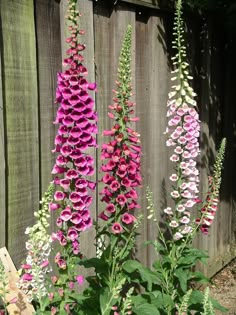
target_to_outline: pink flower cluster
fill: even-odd
[[[216,211],[217,211],[218,207],[219,200],[216,195],[218,194],[214,194],[213,179],[212,177],[209,177],[209,192],[208,192],[206,200],[201,210],[202,216],[201,218],[197,218],[195,222],[198,224],[200,229],[203,234],[208,235],[209,231],[209,229],[214,219]]]
[[[193,105],[194,100],[182,102],[178,105],[175,99],[173,99],[168,102],[168,109],[167,116],[169,117],[168,126],[166,132],[169,136],[165,144],[169,147],[173,147],[174,152],[169,159],[176,164],[175,171],[170,177],[174,188],[170,194],[175,203],[175,209],[167,208],[163,211],[169,216],[170,222],[170,227],[174,228],[176,232],[174,236],[175,240],[182,238],[186,234],[190,233],[192,229],[189,224],[190,222],[190,214],[188,210],[190,208],[197,202],[197,198],[199,181],[199,172],[196,166],[196,159],[199,154],[199,143],[198,139],[200,134],[199,116]]]
[[[131,122],[137,121],[138,117],[130,117],[134,112],[133,107],[136,105],[132,102],[126,100],[122,107],[119,97],[119,93],[115,91],[114,92],[117,96],[113,99],[115,103],[108,107],[113,111],[108,114],[110,118],[114,119],[115,123],[111,130],[104,130],[103,135],[112,137],[111,141],[102,145],[101,161],[104,161],[100,169],[107,174],[102,177],[102,181],[105,185],[100,194],[103,196],[101,200],[107,204],[105,210],[98,216],[103,220],[112,222],[112,232],[115,234],[123,233],[124,227],[132,224],[136,219],[132,212],[139,207],[137,201],[138,197],[136,189],[141,184],[140,165],[140,161],[141,149],[140,145],[139,134],[127,125]],[[119,88],[120,83],[117,83]]]
[[[78,239],[80,232],[90,228],[92,224],[89,207],[93,201],[89,191],[95,189],[95,184],[86,177],[94,174],[94,158],[85,151],[92,147],[97,147],[95,135],[97,132],[97,115],[94,110],[94,100],[89,94],[89,90],[96,90],[96,84],[88,82],[85,77],[88,73],[87,69],[82,63],[84,58],[80,53],[85,49],[85,45],[78,42],[78,35],[83,35],[84,31],[78,29],[78,26],[75,21],[79,15],[78,11],[72,10],[72,15],[67,18],[73,23],[69,28],[71,36],[65,40],[69,45],[67,52],[67,57],[64,61],[65,71],[58,73],[58,82],[56,94],[56,100],[60,105],[57,112],[55,124],[59,124],[58,133],[55,138],[55,148],[53,152],[57,153],[56,162],[51,173],[56,175],[54,182],[59,186],[58,190],[54,193],[54,200],[50,205],[51,212],[60,208],[60,214],[57,220],[58,232],[53,234],[53,238],[58,240],[61,246],[69,245],[73,253],[76,255],[80,252]],[[60,258],[57,265],[61,268],[65,267]]]
[[[75,276],[75,281],[69,281],[68,285],[67,283],[67,288],[73,292],[71,293],[75,293],[78,289],[78,286],[82,286],[84,282],[84,276],[82,275],[79,275]],[[52,276],[51,279],[52,284],[57,287],[57,293],[60,297],[64,297],[65,298],[67,293],[65,289],[60,282],[59,278],[56,276]],[[76,302],[73,302],[69,303],[65,303],[64,308],[67,314],[72,314],[71,310],[72,311],[76,305]],[[61,308],[60,307],[52,306],[51,309],[51,314],[58,314],[61,312]],[[53,301],[55,297],[55,292],[49,292],[48,295],[48,299],[51,301]]]
[[[39,232],[35,232],[36,237],[35,240],[30,239],[26,244],[26,249],[28,250],[28,254],[26,258],[26,262],[21,265],[22,273],[20,278],[17,283],[17,287],[27,296],[27,299],[30,303],[35,297],[39,299],[47,295],[47,289],[45,283],[45,278],[48,273],[51,272],[51,267],[48,260],[51,250],[50,243],[45,241],[44,236],[45,235],[41,235],[41,239],[39,238],[40,236]],[[51,236],[46,236],[47,239]]]

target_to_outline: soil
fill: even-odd
[[[233,261],[218,273],[212,278],[212,284],[210,287],[210,295],[215,299],[222,305],[228,309],[227,315],[236,315],[236,259],[233,260]],[[216,312],[217,315],[224,314],[221,312]]]

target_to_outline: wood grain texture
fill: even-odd
[[[127,27],[130,24],[133,30],[133,37],[132,42],[133,48],[133,52],[135,51],[135,11],[129,9],[125,6],[117,7],[111,11],[109,8],[98,4],[95,8],[94,22],[95,36],[95,53],[96,75],[96,81],[98,85],[98,91],[96,100],[99,119],[99,132],[98,141],[99,145],[108,140],[101,135],[103,130],[111,128],[112,120],[108,116],[108,105],[112,103],[113,94],[111,90],[115,88],[115,82],[117,75],[117,71],[120,51]],[[132,59],[132,77],[135,78],[135,55],[133,54]],[[133,80],[132,84],[135,91],[135,81]],[[97,168],[99,169],[100,162]]]
[[[170,176],[171,166],[168,162],[168,151],[165,146],[165,137],[163,133],[166,127],[166,105],[170,79],[167,56],[165,52],[166,48],[165,45],[160,43],[160,30],[162,30],[162,37],[165,32],[161,16],[150,16],[140,17],[136,25],[136,70],[137,102],[138,114],[140,117],[140,127],[141,139],[143,150],[142,167],[144,180],[142,192],[142,211],[144,215],[144,222],[142,232],[142,237],[140,240],[140,255],[147,265],[151,265],[156,256],[151,247],[145,247],[141,244],[147,240],[155,239],[157,230],[156,225],[151,221],[147,220],[146,200],[145,191],[148,185],[153,193],[158,218],[162,215],[163,210],[166,206],[169,199],[167,193],[169,185],[168,178]]]
[[[108,105],[113,103],[112,99],[114,95],[111,90],[116,88],[115,81],[117,78],[117,71],[121,47],[129,24],[132,26],[132,48],[133,52],[132,59],[132,77],[135,78],[135,11],[125,5],[108,8],[103,0],[95,6],[94,13],[95,46],[96,81],[98,85],[98,92],[96,98],[98,117],[98,128],[99,126],[98,143],[99,147],[97,161],[97,179],[100,181],[103,175],[100,171],[101,164],[102,164],[100,160],[101,148],[102,143],[107,143],[110,139],[107,137],[103,137],[102,134],[103,130],[111,128],[113,121],[108,116]],[[97,197],[97,210],[99,215],[104,210],[105,204],[100,201],[101,195],[98,194],[103,189],[103,184],[98,182]],[[135,91],[135,79],[132,84]],[[102,220],[100,220],[100,224],[102,224]]]
[[[228,93],[221,88],[225,85],[224,70],[224,57],[222,47],[223,39],[219,32],[220,27],[216,19],[210,17],[204,27],[201,54],[201,66],[202,72],[200,94],[199,101],[200,105],[201,133],[201,193],[204,198],[208,188],[208,183],[207,176],[212,174],[216,153],[219,147],[222,138],[226,137],[233,140],[233,130],[235,115],[234,111],[224,98]],[[234,229],[235,217],[235,190],[231,188],[234,186],[231,181],[233,177],[235,156],[235,151],[231,144],[234,141],[227,141],[226,154],[226,158],[224,162],[223,177],[221,190],[219,207],[217,211],[208,237],[202,235],[197,237],[197,245],[201,248],[208,250],[209,257],[208,264],[202,268],[209,276],[213,275],[236,255],[235,246],[235,233]],[[225,107],[228,108],[227,113],[223,112]],[[228,128],[223,128],[226,123]],[[224,172],[228,173],[227,178]],[[226,78],[228,75],[225,71]]]
[[[93,2],[86,0],[79,0],[77,6],[77,7],[81,15],[79,22],[79,28],[85,30],[85,35],[81,36],[79,39],[81,43],[86,45],[86,50],[82,53],[84,57],[84,65],[88,70],[88,74],[87,79],[90,83],[95,81],[95,75],[94,52],[94,39],[93,16]],[[81,246],[82,251],[86,256],[91,257],[95,255],[95,248],[94,244],[95,232],[94,228],[92,228],[87,231],[82,233],[80,238]],[[65,43],[65,39],[68,35],[68,31],[66,23],[64,18],[67,12],[67,7],[68,1],[64,0],[60,4],[61,30],[61,38],[62,60],[65,56],[65,53],[67,48],[67,44]],[[94,198],[90,209],[92,218],[96,220],[96,197],[95,193],[92,193]],[[85,152],[91,155],[96,159],[96,149],[90,149]],[[90,179],[96,182],[96,171],[95,175]],[[95,92],[89,94],[95,99]]]
[[[58,2],[49,0],[37,0],[35,3],[35,17],[36,29],[37,51],[38,86],[39,96],[39,108],[40,150],[40,167],[41,189],[41,195],[45,192],[52,178],[51,173],[52,168],[55,162],[55,157],[51,151],[54,147],[54,139],[56,132],[56,126],[52,123],[55,119],[57,106],[54,104],[55,100],[55,95],[57,80],[57,72],[61,71],[61,59],[60,10],[60,6]]]
[[[85,31],[85,35],[80,37],[81,43],[86,45],[86,48],[83,54],[84,58],[84,66],[88,69],[88,73],[87,80],[90,82],[95,82],[95,74],[94,51],[94,34],[93,11],[93,1],[84,0],[80,0],[78,3],[78,9],[82,15],[79,22],[80,28]],[[90,257],[94,257],[96,254],[96,249],[94,245],[95,243],[94,238],[95,240],[95,230],[93,226],[92,228],[85,232],[81,234],[81,248],[83,252],[86,256]],[[90,208],[91,216],[95,221],[97,209],[97,203],[96,196],[95,192],[92,192],[93,202]],[[95,162],[96,160],[96,150],[93,148],[87,150],[87,153],[94,157]],[[96,182],[97,180],[96,173],[95,169],[95,174],[90,179]],[[95,100],[96,94],[93,92],[89,93]],[[96,161],[94,166],[96,168]]]
[[[2,57],[5,76],[4,77],[5,109],[7,152],[6,151],[8,179],[7,196],[8,211],[7,224],[8,234],[7,243],[8,249],[17,267],[23,258],[22,254],[24,246],[25,238],[24,232],[26,227],[32,224],[33,218],[33,211],[38,208],[39,192],[39,163],[38,140],[38,107],[36,57],[36,51],[33,2],[29,0],[14,1],[2,0],[0,3],[2,26]]]
[[[160,8],[159,1],[157,0],[124,0],[124,2],[126,2],[141,6],[145,7],[156,8]]]
[[[6,194],[5,187],[5,137],[4,116],[4,109],[3,92],[2,79],[3,75],[1,65],[1,50],[0,52],[0,158],[1,162],[0,175],[0,247],[7,245],[5,244],[6,238],[6,207],[5,192]],[[1,24],[0,26],[0,33],[1,31]]]

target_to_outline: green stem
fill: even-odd
[[[113,303],[111,303],[113,299],[113,294],[111,294],[111,297],[106,305],[105,309],[103,310],[101,310],[101,315],[110,315],[110,311],[112,306],[111,304]]]

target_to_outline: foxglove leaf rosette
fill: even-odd
[[[94,173],[94,158],[88,153],[88,149],[97,147],[96,143],[97,123],[97,115],[94,109],[94,100],[90,94],[90,91],[96,91],[96,83],[91,83],[86,79],[88,72],[86,68],[83,64],[84,58],[82,54],[86,47],[84,44],[79,41],[78,37],[84,34],[84,30],[79,30],[78,19],[80,15],[76,8],[76,1],[68,0],[69,8],[67,18],[69,25],[70,36],[65,40],[69,47],[66,52],[67,56],[64,60],[65,71],[58,73],[57,80],[56,100],[59,105],[54,123],[59,125],[57,134],[55,138],[55,148],[53,151],[57,154],[56,161],[52,171],[55,176],[54,181],[58,188],[54,195],[54,199],[50,206],[51,211],[60,211],[57,221],[58,231],[53,234],[53,239],[58,240],[60,244],[64,249],[66,248],[67,254],[76,255],[80,254],[79,245],[79,234],[92,226],[92,221],[89,208],[92,202],[91,191],[95,189],[95,183],[89,179]],[[62,259],[55,259],[59,267],[65,268],[66,264],[62,263]]]
[[[105,173],[102,179],[104,187],[100,193],[102,197],[101,201],[106,203],[105,209],[99,216],[102,220],[109,221],[112,233],[117,234],[123,233],[127,228],[133,224],[136,219],[132,212],[139,207],[137,202],[138,196],[136,190],[141,184],[140,166],[141,148],[139,139],[140,135],[133,129],[132,124],[140,119],[134,116],[134,110],[135,104],[130,99],[132,95],[131,80],[131,37],[132,31],[131,26],[129,26],[124,40],[120,56],[118,72],[117,89],[112,91],[114,92],[113,105],[109,106],[110,111],[108,115],[114,122],[112,128],[103,132],[103,135],[109,137],[110,141],[102,145],[101,159],[103,163],[100,170]]]
[[[168,124],[166,131],[167,138],[166,145],[173,150],[170,161],[174,163],[174,172],[169,176],[173,189],[170,194],[171,197],[174,202],[174,207],[167,207],[164,211],[167,217],[174,239],[177,240],[192,232],[190,217],[190,210],[194,205],[198,198],[199,172],[196,166],[199,153],[199,145],[200,125],[199,116],[196,109],[196,102],[194,99],[195,94],[189,83],[190,78],[188,68],[190,67],[186,61],[186,50],[183,37],[184,30],[182,16],[182,3],[178,0],[174,26],[176,37],[173,43],[173,48],[178,50],[176,56],[172,58],[175,69],[172,73],[172,79],[175,83],[172,87],[167,104],[168,110],[167,112]]]

